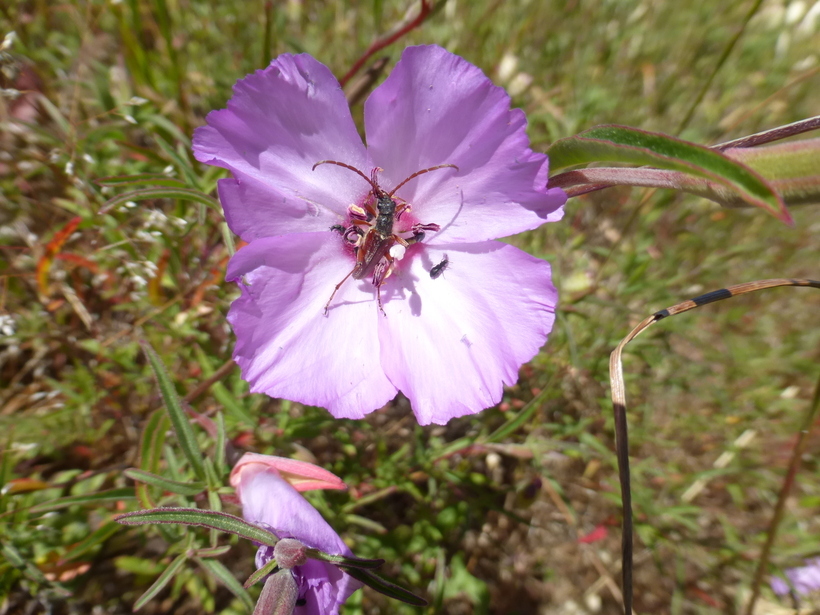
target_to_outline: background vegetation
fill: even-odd
[[[727,284],[772,277],[818,277],[818,208],[796,208],[791,229],[760,210],[722,210],[710,202],[671,192],[613,189],[570,200],[564,220],[510,240],[551,263],[562,298],[555,332],[498,407],[441,427],[418,427],[403,397],[363,421],[334,421],[325,410],[251,394],[237,371],[226,367],[234,340],[224,316],[237,290],[223,280],[230,244],[220,211],[192,201],[160,198],[123,202],[100,214],[106,200],[135,188],[100,179],[148,172],[211,194],[222,171],[195,163],[190,153],[190,133],[211,109],[224,107],[233,82],[284,52],[309,52],[342,76],[373,42],[418,8],[418,2],[125,0],[20,0],[0,5],[0,35],[14,30],[17,39],[0,57],[0,443],[0,613],[124,613],[185,548],[209,542],[207,533],[119,527],[110,521],[116,513],[140,508],[125,469],[139,465],[140,437],[161,398],[139,341],[154,347],[193,413],[224,420],[230,456],[245,450],[311,459],[343,477],[351,491],[309,496],[360,557],[386,557],[385,573],[430,599],[429,613],[619,613],[620,510],[607,373],[609,353],[634,324],[656,309]],[[746,596],[797,428],[810,402],[820,360],[820,296],[811,289],[780,289],[723,302],[660,324],[628,348],[627,363],[636,519],[636,609],[654,613],[735,613]],[[438,43],[479,66],[527,111],[534,150],[596,124],[617,122],[712,144],[818,114],[820,2],[535,1],[442,2],[422,26],[376,55],[393,64],[406,44]],[[176,578],[142,609],[147,613],[249,612],[247,603],[213,579],[223,571],[243,581],[253,568],[253,547],[221,536],[219,544],[237,544],[212,564],[185,558]],[[774,549],[773,572],[820,551],[820,436],[811,440]],[[158,446],[157,472],[186,482],[193,477],[171,434]],[[346,613],[418,612],[367,590],[352,597]],[[214,490],[203,496],[151,495],[163,504],[237,507]],[[763,613],[794,606],[764,588]],[[206,429],[194,426],[203,450],[213,457],[214,443]]]

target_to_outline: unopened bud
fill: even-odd
[[[284,569],[288,569],[305,564],[307,560],[307,547],[298,540],[285,538],[278,541],[274,548],[274,557],[279,567]]]
[[[292,615],[298,599],[298,587],[291,572],[286,570],[282,570],[269,576],[265,583],[253,613],[253,615]]]

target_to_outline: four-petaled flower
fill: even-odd
[[[345,489],[345,484],[333,474],[313,464],[277,457],[251,453],[246,453],[233,468],[230,478],[231,485],[235,488],[241,503],[243,516],[246,520],[270,530],[280,539],[292,538],[311,548],[333,555],[353,556],[352,552],[318,512],[299,492],[314,489]],[[340,607],[362,584],[332,564],[309,558],[304,564],[290,568],[298,589],[295,613],[303,615],[337,615]],[[274,548],[262,545],[256,553],[256,566],[261,569],[274,555]]]
[[[229,227],[248,243],[231,259],[226,278],[239,284],[241,293],[227,316],[237,336],[234,357],[253,391],[325,407],[336,417],[359,418],[385,404],[400,391],[408,397],[420,424],[440,423],[499,403],[504,385],[516,382],[519,367],[538,353],[553,325],[556,297],[548,264],[496,239],[560,219],[566,196],[560,189],[547,189],[548,158],[529,149],[524,112],[510,108],[510,98],[475,66],[437,46],[408,47],[390,75],[368,98],[363,114],[368,146],[362,144],[340,85],[327,68],[308,55],[284,55],[237,83],[226,109],[212,112],[193,137],[196,159],[231,170],[233,178],[219,180],[219,195]]]

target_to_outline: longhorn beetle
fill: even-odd
[[[410,206],[404,202],[398,203],[393,198],[396,192],[409,181],[423,174],[442,168],[459,168],[452,164],[444,164],[431,167],[415,172],[401,182],[389,193],[380,187],[377,180],[377,173],[383,169],[373,168],[370,179],[360,170],[350,165],[333,160],[322,160],[313,165],[313,170],[323,164],[333,164],[350,170],[356,173],[368,182],[372,188],[371,194],[376,198],[376,208],[366,200],[363,206],[366,219],[351,218],[352,225],[369,225],[371,220],[375,217],[375,222],[364,234],[356,253],[356,263],[353,268],[335,287],[324,309],[326,316],[332,299],[339,289],[350,276],[358,280],[372,274],[372,283],[377,289],[378,309],[386,316],[381,302],[380,287],[390,272],[394,259],[389,253],[390,249],[397,244],[407,247],[423,238],[425,231],[437,231],[441,228],[436,224],[416,224],[412,226],[413,237],[407,240],[393,232],[394,223]]]

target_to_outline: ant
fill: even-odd
[[[415,172],[401,182],[389,193],[380,187],[377,180],[377,173],[383,169],[373,168],[370,179],[360,170],[350,165],[333,160],[323,160],[313,165],[313,170],[323,164],[332,164],[354,171],[372,186],[372,194],[376,200],[376,208],[367,200],[362,207],[351,207],[351,225],[369,226],[368,230],[364,232],[356,226],[351,226],[360,236],[358,243],[354,268],[336,285],[324,309],[324,314],[327,315],[331,301],[339,289],[350,276],[358,281],[372,274],[372,283],[377,289],[378,309],[386,316],[381,302],[380,287],[391,272],[395,258],[390,255],[390,249],[397,244],[406,248],[424,238],[424,231],[437,231],[441,228],[436,224],[414,224],[412,228],[413,236],[408,241],[394,232],[394,224],[410,207],[406,202],[398,203],[393,198],[396,192],[409,181],[423,174],[442,168],[453,168],[458,170],[458,166],[451,164],[444,164],[431,167]],[[334,225],[331,230],[340,231],[341,225]],[[342,232],[343,237],[347,238],[350,229]],[[375,222],[371,227],[370,223],[375,217]]]
[[[442,275],[444,271],[449,265],[449,260],[447,254],[444,254],[443,258],[441,262],[430,269],[430,275],[431,279],[435,279]]]

